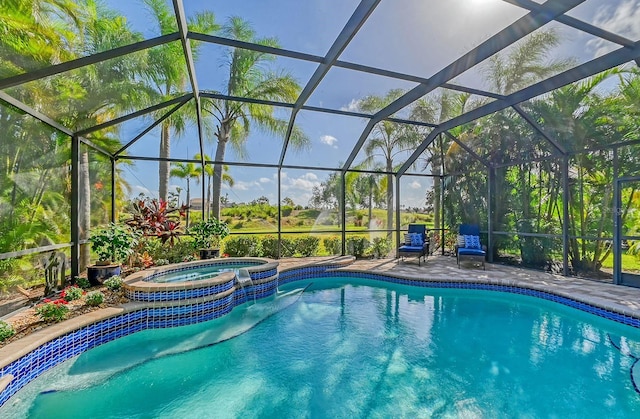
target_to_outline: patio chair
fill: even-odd
[[[458,242],[456,244],[455,248],[458,268],[459,268],[463,260],[470,260],[475,263],[480,263],[485,270],[486,247],[481,244],[479,238],[479,226],[474,224],[461,224],[459,228]]]
[[[405,236],[404,244],[398,248],[398,257],[404,259],[404,257],[413,257],[417,256],[419,267],[421,257],[426,263],[426,258],[429,252],[429,239],[426,233],[426,225],[422,224],[409,224],[408,228],[408,232]]]

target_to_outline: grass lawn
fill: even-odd
[[[640,271],[640,258],[634,255],[622,254],[622,272],[634,271],[636,272]],[[607,259],[603,261],[602,268],[608,268],[613,269],[613,253]]]

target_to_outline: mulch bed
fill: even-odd
[[[45,328],[54,323],[42,321],[35,311],[35,306],[16,314],[5,321],[13,327],[16,332],[12,337],[0,342],[0,348],[10,343],[28,335],[38,330]],[[73,318],[102,308],[118,306],[129,301],[124,295],[122,291],[113,292],[104,287],[94,287],[86,291],[101,291],[104,295],[104,302],[99,306],[89,306],[85,304],[85,295],[81,299],[68,302],[67,306],[69,310],[65,319]],[[58,298],[54,296],[49,298],[52,300]],[[43,302],[39,302],[37,305]]]

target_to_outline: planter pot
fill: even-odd
[[[200,249],[200,259],[207,259],[218,258],[219,256],[219,249]]]
[[[116,264],[112,264],[110,265],[95,265],[87,267],[87,277],[89,281],[92,285],[100,285],[107,279],[115,275],[119,275],[121,272],[121,266]]]

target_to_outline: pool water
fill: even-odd
[[[640,352],[640,331],[536,298],[487,291],[423,289],[342,278],[325,278],[282,287],[278,296],[236,308],[229,316],[205,323],[171,329],[145,331],[102,345],[49,371],[21,390],[0,409],[0,417],[64,417],[165,418],[242,417],[448,417],[525,418],[556,417],[640,417],[640,396],[634,388],[631,371]],[[308,285],[306,291],[290,289]]]
[[[202,280],[212,278],[223,272],[237,272],[239,269],[259,265],[255,263],[233,264],[225,264],[221,263],[204,267],[200,267],[192,269],[161,274],[150,279],[150,281],[158,283],[166,283]]]

